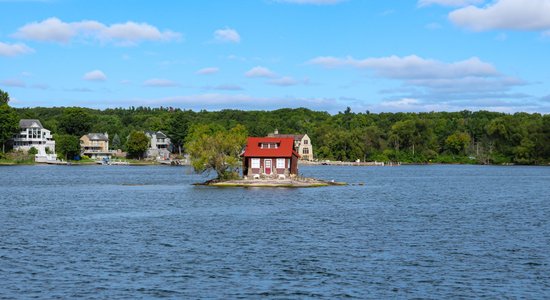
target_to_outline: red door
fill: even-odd
[[[269,175],[270,173],[271,175],[272,167],[272,161],[271,159],[268,159],[264,160],[264,163],[265,173]]]

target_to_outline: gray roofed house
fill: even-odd
[[[147,157],[155,157],[158,159],[162,159],[164,160],[169,159],[170,155],[171,148],[172,146],[171,141],[163,132],[159,131],[156,132],[152,131],[145,131],[146,136],[150,139],[150,143],[149,148],[147,151]]]
[[[114,155],[114,151],[109,151],[109,137],[107,133],[91,133],[84,135],[80,138],[81,152],[82,155],[85,155],[91,158],[109,158]]]
[[[21,119],[19,123],[19,127],[22,129],[31,128],[38,128],[42,129],[43,127],[40,121],[36,119]]]
[[[92,141],[109,141],[108,134],[106,133],[90,133],[86,135],[88,136],[88,138]]]
[[[313,148],[311,142],[311,140],[307,134],[279,134],[277,129],[273,133],[269,133],[267,137],[291,138],[295,139],[294,140],[294,145],[296,150],[300,156],[300,159],[305,160],[313,160]]]

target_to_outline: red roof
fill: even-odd
[[[294,149],[294,138],[267,137],[249,137],[247,141],[247,145],[242,157],[286,157],[290,158],[294,155],[300,157]],[[262,144],[269,144],[277,144],[277,148],[271,148],[261,147]]]

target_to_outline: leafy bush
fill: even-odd
[[[28,151],[29,156],[30,155],[34,155],[38,154],[38,150],[34,147],[31,147]]]

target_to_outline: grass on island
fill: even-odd
[[[330,186],[332,185],[341,186],[347,185],[347,183],[341,182],[326,181],[312,178],[307,178],[299,177],[301,178],[283,179],[245,179],[223,180],[214,179],[203,183],[197,183],[193,185],[199,185],[219,187],[242,187],[279,188],[306,188]]]

